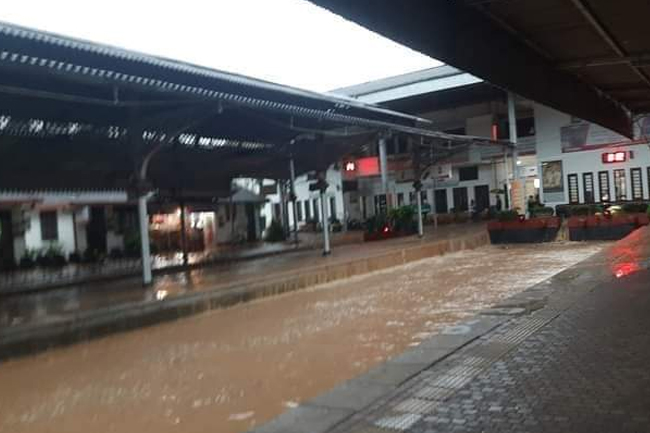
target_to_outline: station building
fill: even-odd
[[[650,117],[640,116],[636,119],[635,138],[630,140],[601,126],[570,116],[535,102],[515,97],[517,128],[517,176],[522,182],[524,196],[553,207],[564,204],[635,201],[650,200],[650,153],[647,136],[650,132]],[[507,106],[508,93],[472,75],[446,65],[335,90],[334,93],[415,115],[432,121],[434,129],[454,134],[510,140]],[[328,169],[326,178],[330,186],[325,197],[328,215],[344,224],[349,221],[361,221],[390,207],[415,203],[411,143],[395,137],[387,143],[389,190],[384,193],[380,177],[378,148],[375,142],[361,145],[359,153],[342,159]],[[500,146],[483,146],[471,144],[463,152],[457,152],[424,171],[422,198],[424,209],[428,216],[470,211],[472,204],[477,211],[497,205],[497,197],[504,208],[509,205],[510,195],[507,191],[513,179],[512,152]],[[320,194],[308,188],[316,177],[305,175],[296,179],[296,214],[299,227],[322,217]],[[281,217],[280,193],[266,195],[269,202],[263,211],[265,222]],[[293,227],[293,203],[286,203],[289,224]]]

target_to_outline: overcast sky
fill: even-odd
[[[24,0],[3,0],[0,9],[0,19],[8,22],[181,60],[312,90],[323,91],[435,66],[438,62],[360,27],[303,0]]]

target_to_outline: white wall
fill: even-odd
[[[552,193],[544,194],[543,190],[540,191],[540,199],[547,205],[552,206],[569,203],[569,197],[567,175],[577,173],[580,202],[584,202],[583,173],[593,173],[595,199],[599,201],[600,195],[598,177],[599,171],[607,171],[609,175],[609,187],[612,197],[614,193],[614,179],[613,170],[618,169],[624,169],[626,174],[626,187],[627,195],[631,200],[631,168],[641,168],[644,199],[649,199],[649,182],[647,169],[650,165],[650,150],[647,144],[623,146],[618,146],[611,148],[600,148],[594,150],[562,153],[560,129],[571,123],[571,116],[542,105],[535,104],[535,119],[537,131],[537,142],[538,168],[541,179],[541,162],[562,160],[564,191],[560,193]],[[633,151],[635,157],[623,163],[607,164],[602,164],[602,154],[610,151]],[[612,137],[619,137],[616,133],[611,132]]]
[[[217,223],[216,226],[216,234],[215,238],[217,243],[228,243],[243,240],[247,240],[248,226],[248,221],[244,204],[235,204],[236,212],[234,219],[229,219],[227,215],[227,205],[220,205],[215,213]]]
[[[341,222],[345,222],[347,209],[342,189],[342,180],[341,171],[330,167],[326,173],[326,179],[328,183],[328,188],[325,194],[325,199],[327,203],[327,210],[330,218],[335,217]],[[314,218],[313,201],[316,198],[318,202],[318,221],[322,220],[320,204],[320,191],[309,191],[309,185],[314,181],[308,181],[308,175],[297,176],[294,187],[297,201],[299,201],[302,211],[302,218],[298,222],[299,227],[305,224],[306,216],[304,200],[309,200],[311,211],[311,217]],[[274,205],[281,201],[278,194],[267,195],[267,202],[262,209],[262,214],[266,219],[266,228],[273,219]],[[288,211],[289,225],[292,229],[294,225],[293,210],[293,205],[289,202]],[[336,215],[332,215],[330,207],[330,196],[335,198]]]
[[[29,212],[30,224],[30,228],[24,233],[25,248],[32,250],[39,250],[48,247],[53,244],[61,246],[66,256],[74,251],[74,232],[72,212],[66,209],[57,209],[57,218],[58,240],[54,241],[43,241],[42,238],[40,220],[40,210],[37,209]],[[16,253],[17,257],[20,257],[17,251]]]

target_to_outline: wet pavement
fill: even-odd
[[[483,232],[485,228],[484,224],[465,224],[461,226],[447,226],[436,231],[428,230],[423,240],[411,237],[379,242],[343,245],[333,248],[331,256],[323,257],[320,251],[312,249],[293,252],[286,252],[287,245],[269,245],[264,248],[266,252],[277,250],[284,253],[239,261],[227,261],[223,264],[155,276],[153,286],[143,288],[140,277],[134,277],[108,281],[89,282],[43,291],[6,295],[0,294],[0,334],[12,328],[38,323],[56,323],[84,312],[127,304],[145,304],[204,291],[224,289],[289,272],[294,272],[316,266],[346,262],[361,257],[379,254],[401,246],[449,238],[454,236]],[[314,237],[303,233],[303,241],[315,243]],[[257,250],[245,249],[241,254],[254,254]]]
[[[337,384],[364,372],[388,358],[420,343],[442,327],[467,317],[555,274],[603,249],[605,244],[559,243],[533,246],[489,247],[431,258],[367,275],[261,300],[179,321],[106,338],[0,364],[0,432],[133,432],[148,431],[171,432],[242,432],[269,420],[283,411],[317,395]]]
[[[650,274],[647,267],[650,254],[650,230],[641,229],[614,246],[546,282],[537,289],[548,296],[546,307],[527,315],[511,320],[421,372],[379,401],[354,414],[337,426],[316,431],[335,433],[386,433],[395,432],[422,433],[452,432],[463,433],[540,433],[545,432],[598,433],[641,433],[650,431],[650,372],[647,367],[650,362]]]
[[[26,292],[61,287],[74,284],[79,285],[136,276],[140,275],[142,266],[141,258],[123,258],[119,259],[108,259],[95,263],[72,263],[60,268],[38,268],[5,272],[0,272],[0,295],[9,293]],[[291,243],[267,243],[249,244],[237,246],[223,246],[210,250],[188,253],[188,264],[192,266],[213,264],[254,259],[271,255],[313,248],[317,243],[313,236],[305,234],[301,238],[302,243],[298,245]],[[183,263],[183,257],[181,253],[171,253],[152,256],[152,269],[158,272],[181,267]]]

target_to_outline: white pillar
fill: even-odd
[[[290,183],[291,181],[290,189],[291,193],[294,227],[294,239],[295,243],[298,243],[298,228],[297,207],[297,203],[295,191],[295,169],[294,160],[292,156],[289,161],[290,175]]]
[[[418,224],[418,233],[419,237],[423,237],[423,227],[422,208],[422,204],[421,193],[420,189],[416,189],[417,214]]]
[[[142,263],[143,275],[143,285],[149,285],[152,283],[152,274],[149,239],[149,227],[147,207],[147,202],[148,196],[144,195],[138,198],[138,207],[139,223],[141,242]]]
[[[323,236],[324,246],[323,255],[329,255],[331,251],[330,249],[329,228],[328,214],[326,202],[326,198],[324,192],[321,191],[320,195],[321,201],[321,210],[322,220]]]
[[[516,118],[515,97],[512,92],[508,92],[508,112],[509,130],[510,140],[513,145],[512,152],[512,164],[513,182],[519,179],[517,162],[518,158],[517,141],[517,129]],[[512,194],[512,187],[511,192],[510,201],[511,209],[515,209],[515,205]]]
[[[387,139],[382,137],[379,141],[379,154],[380,172],[381,176],[382,192],[386,195],[387,207],[388,205],[388,183],[387,162],[387,158],[386,145]]]

